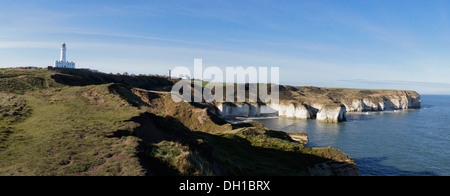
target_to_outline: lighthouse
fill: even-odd
[[[60,61],[65,62],[66,60],[66,45],[67,44],[63,43],[61,48],[61,52]]]
[[[68,62],[66,59],[66,45],[67,44],[63,43],[61,49],[60,60],[55,61],[55,67],[62,68],[69,68],[74,69],[75,67],[75,63],[71,61],[72,62]]]

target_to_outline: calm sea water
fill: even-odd
[[[324,147],[331,146],[339,149],[351,157],[358,164],[361,176],[392,176],[417,176],[450,175],[450,96],[422,95],[422,109],[402,111],[397,111],[362,113],[347,113],[347,122],[335,124],[318,122],[313,120],[271,119],[260,119],[256,120],[273,129],[289,132],[307,132],[310,140],[309,147]]]

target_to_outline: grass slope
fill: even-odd
[[[0,175],[141,175],[143,172],[138,160],[134,155],[137,154],[136,149],[138,143],[136,138],[107,138],[108,134],[121,130],[132,131],[138,124],[126,121],[140,112],[135,108],[131,107],[117,95],[110,94],[106,85],[98,86],[76,87],[57,89],[49,89],[30,93],[22,96],[33,110],[30,117],[14,126],[15,130],[4,144],[7,148],[0,150]]]

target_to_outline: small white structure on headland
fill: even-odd
[[[70,68],[74,69],[75,67],[75,63],[71,61],[70,62],[66,61],[66,44],[64,43],[62,44],[60,60],[55,62],[55,67],[60,68]]]

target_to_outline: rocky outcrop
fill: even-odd
[[[336,105],[332,106],[322,107],[317,114],[317,115],[316,119],[320,121],[327,122],[342,122],[346,120],[346,116],[345,118],[346,112],[346,107],[342,105]]]
[[[299,143],[304,144],[308,144],[309,140],[308,136],[306,132],[291,132],[287,134],[291,137],[291,139]]]
[[[244,117],[256,117],[260,116],[260,108],[258,104],[242,103],[231,103],[225,102],[227,103],[222,103],[217,106],[218,112],[219,110],[219,115],[223,116]]]
[[[329,160],[311,165],[306,170],[307,175],[314,176],[359,176],[359,169],[355,162],[347,155],[339,150],[332,148],[312,148],[320,151],[326,156],[330,158]]]

